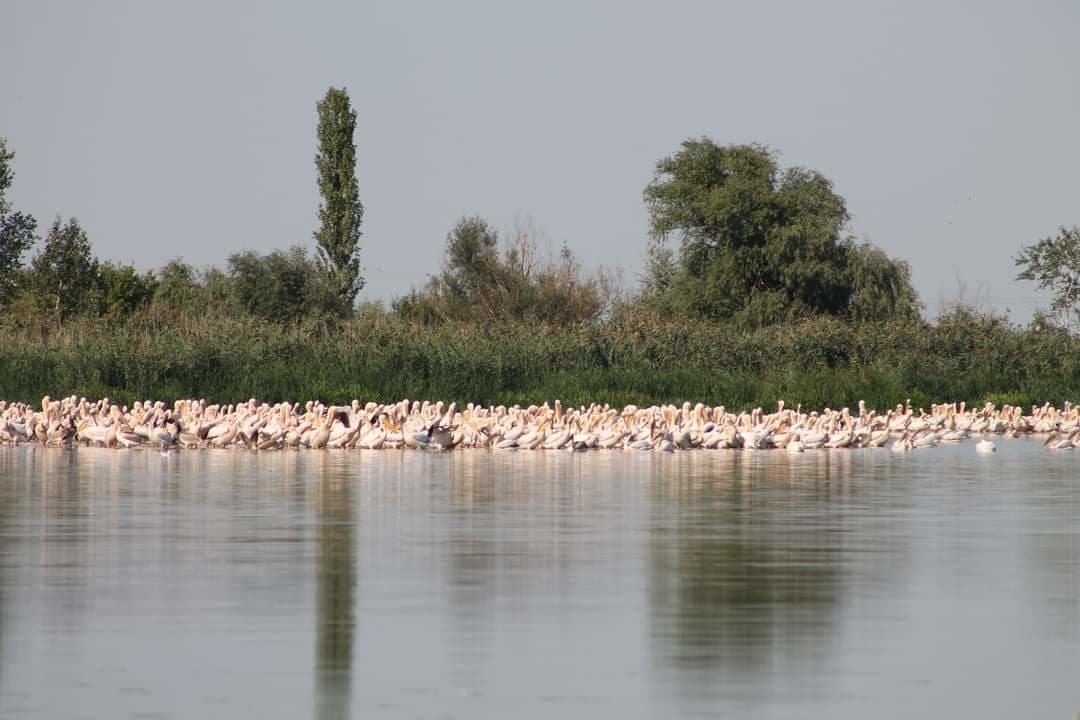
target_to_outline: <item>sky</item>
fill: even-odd
[[[357,175],[365,211],[361,249],[367,299],[390,301],[439,271],[447,232],[461,216],[480,214],[505,232],[530,218],[554,248],[566,242],[587,269],[621,269],[625,288],[634,290],[649,237],[642,195],[657,162],[688,138],[707,136],[720,143],[764,143],[780,153],[780,162],[823,172],[849,204],[851,233],[910,263],[915,285],[931,315],[959,298],[1025,321],[1046,301],[1031,284],[1014,281],[1016,250],[1080,221],[1080,43],[1080,4],[1072,0],[1033,2],[875,2],[866,0],[803,2],[562,2],[348,2],[262,3],[0,0],[0,133],[16,153],[12,203],[47,226],[55,215],[79,218],[100,257],[151,269],[177,256],[197,266],[223,265],[232,252],[312,245],[319,199],[314,167],[316,104],[330,86],[347,87],[357,114]]]

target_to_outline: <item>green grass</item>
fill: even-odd
[[[850,405],[861,399],[879,409],[910,399],[923,406],[935,401],[1038,403],[1080,399],[1080,340],[1056,331],[1020,329],[998,319],[959,314],[934,324],[886,323],[854,325],[826,318],[748,332],[720,323],[621,321],[580,328],[498,325],[416,325],[388,316],[362,318],[339,326],[279,325],[247,318],[163,321],[145,316],[118,323],[101,320],[73,321],[61,327],[0,325],[0,399],[36,401],[44,395],[107,396],[119,401],[197,397],[224,403],[254,397],[267,401],[320,399],[324,401],[422,399],[528,404],[558,398],[572,405],[595,402],[615,404],[697,401],[737,408],[774,405],[778,399],[811,407]]]

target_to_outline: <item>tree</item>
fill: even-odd
[[[298,246],[286,252],[276,251],[264,256],[250,251],[234,254],[228,258],[229,273],[239,305],[252,315],[279,321],[295,321],[309,313],[334,316],[342,314],[345,310],[335,288],[328,284],[316,263],[309,258],[305,249]]]
[[[36,237],[36,220],[31,216],[18,212],[0,215],[0,306],[8,304],[16,292],[19,284],[19,274],[22,267],[22,257],[33,244]]]
[[[394,311],[404,317],[426,323],[433,323],[443,319],[466,320],[496,320],[505,309],[505,269],[498,256],[498,231],[479,215],[461,218],[447,235],[444,259],[439,275],[432,277],[423,290],[414,290],[393,303]]]
[[[609,278],[602,271],[591,277],[583,277],[580,264],[569,247],[564,243],[556,259],[541,265],[535,276],[534,289],[530,296],[532,306],[529,310],[537,320],[558,325],[569,325],[590,322],[599,318],[608,306],[611,291]]]
[[[572,251],[564,244],[556,258],[541,259],[539,238],[543,235],[528,220],[519,224],[501,255],[498,251],[498,232],[481,217],[462,217],[447,236],[445,258],[441,273],[431,279],[423,290],[415,290],[394,302],[393,308],[398,315],[414,321],[433,323],[443,320],[516,322],[533,321],[564,325],[590,322],[598,318],[608,307],[613,291],[611,279],[602,272],[585,277]]]
[[[1030,246],[1023,246],[1014,260],[1016,265],[1023,268],[1017,275],[1017,279],[1037,282],[1039,288],[1052,292],[1051,311],[1061,324],[1070,332],[1080,323],[1080,227],[1075,226],[1070,229],[1061,227],[1057,236],[1045,238]]]
[[[211,317],[234,316],[239,311],[232,278],[220,269],[211,267],[198,271],[180,258],[175,258],[157,270],[152,279],[153,295],[150,306],[152,313],[169,317]]]
[[[356,157],[354,139],[356,113],[351,108],[349,98],[345,90],[331,87],[317,107],[319,117],[318,132],[319,149],[315,159],[322,201],[319,210],[320,228],[314,233],[320,259],[336,285],[340,296],[350,309],[359,290],[363,287],[358,254],[358,244],[363,213],[355,173]]]
[[[5,138],[0,138],[0,215],[6,215],[10,210],[10,206],[6,199],[7,190],[11,187],[14,179],[14,171],[12,165],[12,161],[15,157],[14,152],[8,150]]]
[[[91,255],[91,246],[86,233],[75,218],[71,218],[65,226],[57,216],[45,239],[44,247],[32,262],[32,282],[37,292],[38,299],[61,320],[71,315],[97,309],[97,300],[94,295],[98,287],[98,260]]]
[[[150,304],[157,288],[158,282],[156,277],[151,273],[140,275],[132,265],[119,264],[105,262],[100,265],[98,275],[98,286],[99,312],[102,316],[117,318],[122,317]]]
[[[157,280],[153,303],[158,309],[176,313],[197,306],[201,307],[203,312],[206,310],[203,295],[193,267],[179,258],[170,261],[157,271]]]
[[[22,257],[32,245],[36,236],[36,221],[32,216],[13,211],[6,198],[6,194],[14,179],[14,173],[11,163],[15,153],[8,151],[4,138],[0,138],[0,306],[7,305],[14,296],[18,286],[19,272],[22,266]]]
[[[439,286],[440,303],[445,307],[443,311],[447,316],[479,320],[491,320],[499,315],[504,293],[505,275],[498,256],[498,232],[479,216],[462,217],[447,236],[443,271],[436,281]]]
[[[834,192],[831,181],[818,172],[798,167],[781,170],[772,151],[761,145],[719,145],[707,138],[685,141],[677,153],[658,162],[654,179],[643,193],[649,211],[652,240],[646,292],[664,290],[660,306],[685,315],[713,318],[734,318],[755,326],[815,314],[850,315],[856,291],[853,263],[856,248],[840,236],[849,218],[844,199]],[[673,236],[680,242],[676,262],[657,247]]]
[[[848,313],[851,319],[858,321],[884,320],[892,318],[915,320],[920,316],[921,304],[911,283],[910,268],[906,262],[889,258],[884,251],[872,245],[849,243],[849,260],[852,283],[852,295]]]
[[[648,245],[643,273],[641,278],[644,300],[656,311],[667,313],[671,311],[671,296],[677,272],[674,254],[671,248],[664,243],[652,240]]]

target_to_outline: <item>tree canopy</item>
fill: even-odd
[[[1036,282],[1040,288],[1051,291],[1051,310],[1061,324],[1071,332],[1075,326],[1080,326],[1080,227],[1075,226],[1070,229],[1062,227],[1056,237],[1045,238],[1030,246],[1023,246],[1014,260],[1017,266],[1024,268],[1017,274],[1017,279]]]
[[[363,213],[355,172],[356,154],[354,139],[356,116],[345,90],[331,87],[317,106],[319,119],[317,132],[319,147],[315,160],[322,199],[319,210],[320,227],[314,234],[320,258],[337,285],[339,294],[349,308],[363,284],[360,268],[358,244]]]
[[[151,304],[158,285],[158,279],[151,273],[139,274],[133,265],[108,262],[102,262],[98,269],[98,286],[99,314],[106,317],[116,318],[125,316]]]
[[[834,191],[831,181],[819,172],[799,167],[780,169],[774,153],[763,145],[719,145],[707,138],[685,141],[678,152],[657,162],[655,178],[644,192],[653,240],[645,283],[661,307],[676,314],[712,318],[736,318],[757,326],[808,315],[851,315],[855,299],[861,315],[881,316],[908,312],[916,301],[905,265],[888,259],[882,252],[872,256],[841,235],[849,218],[844,199]],[[869,300],[867,284],[859,285],[855,274],[868,267],[889,278],[893,287]],[[660,248],[673,237],[679,241],[677,259]]]
[[[495,321],[536,321],[560,325],[590,322],[597,319],[608,307],[609,281],[602,273],[583,277],[580,266],[570,249],[564,245],[556,257],[542,257],[538,231],[530,225],[519,227],[499,253],[499,233],[484,219],[473,216],[461,218],[446,238],[445,257],[441,273],[431,279],[423,290],[412,292],[394,303],[395,311],[401,316],[430,323],[445,320],[490,322]]]
[[[240,307],[253,315],[272,320],[291,321],[299,320],[309,313],[335,317],[344,313],[341,299],[303,247],[298,246],[286,251],[277,251],[264,255],[249,251],[234,254],[228,258],[229,275]]]
[[[87,235],[76,219],[72,218],[64,225],[57,216],[45,239],[44,246],[32,261],[33,280],[39,298],[46,301],[48,309],[59,319],[76,314],[82,314],[91,309],[97,310],[97,297],[99,265],[97,259],[91,255],[91,246]]]
[[[6,199],[6,194],[13,182],[14,177],[14,173],[11,162],[14,158],[14,153],[8,150],[5,138],[0,138],[0,215],[6,214],[9,210],[9,206]]]
[[[5,195],[15,179],[12,164],[14,153],[8,150],[4,139],[0,137],[0,305],[5,305],[10,302],[18,287],[18,277],[22,262],[22,257],[35,241],[36,235],[36,220],[30,215],[13,211]]]

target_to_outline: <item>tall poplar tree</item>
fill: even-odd
[[[358,195],[358,187],[355,172],[356,158],[354,138],[356,116],[345,90],[331,87],[317,106],[319,119],[318,126],[319,149],[315,159],[322,201],[319,210],[320,228],[314,233],[320,259],[347,305],[350,308],[357,293],[365,282],[360,274],[359,249],[358,245],[363,208]]]

